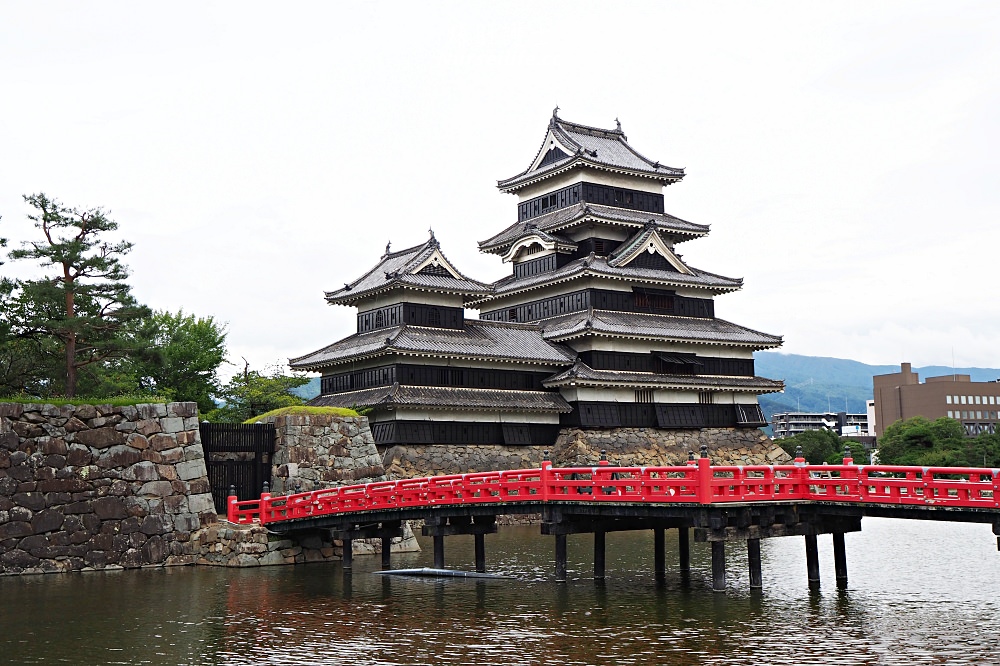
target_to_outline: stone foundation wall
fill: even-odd
[[[342,559],[343,545],[341,541],[331,539],[328,530],[318,530],[309,534],[296,534],[294,539],[270,533],[265,527],[258,525],[235,525],[228,523],[219,523],[201,530],[195,537],[199,546],[199,554],[195,563],[200,565],[234,567],[248,567],[335,561]],[[409,525],[404,524],[403,538],[392,538],[391,552],[415,552],[420,551]],[[353,551],[355,555],[375,554],[381,552],[381,539],[353,541]]]
[[[200,547],[191,534],[217,520],[208,480],[195,403],[152,404],[118,407],[107,405],[62,406],[4,403],[0,404],[0,574],[39,573],[193,563]]]
[[[600,450],[607,450],[611,464],[626,466],[666,466],[683,464],[688,458],[688,451],[693,450],[698,456],[702,444],[708,445],[710,458],[718,464],[777,464],[791,461],[790,457],[758,428],[734,428],[687,430],[671,430],[648,428],[621,428],[602,430],[586,430],[575,428],[563,428],[553,447],[533,446],[475,445],[396,445],[388,447],[383,454],[383,462],[390,478],[411,478],[424,476],[539,467],[547,448],[554,466],[594,465],[600,458]]]
[[[274,418],[277,440],[273,459],[272,494],[285,494],[302,492],[342,485],[383,481],[387,479],[382,459],[378,452],[366,417],[343,417],[320,415],[285,415]]]
[[[783,464],[793,459],[758,428],[716,428],[673,430],[646,428],[620,428],[604,430],[587,430],[568,428],[562,430],[554,446],[553,464],[569,465],[591,465],[600,459],[600,451],[605,449],[612,464],[622,466],[668,466],[684,464],[688,459],[688,453],[692,450],[698,457],[702,445],[707,445],[710,458],[714,464],[741,465]]]

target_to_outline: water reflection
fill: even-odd
[[[819,539],[823,586],[817,593],[807,590],[803,540],[794,538],[762,541],[763,591],[749,591],[745,548],[728,548],[726,595],[712,593],[710,552],[705,544],[692,544],[691,571],[686,577],[679,573],[675,532],[667,535],[667,577],[658,585],[654,578],[652,533],[607,534],[606,581],[592,580],[592,540],[583,535],[568,538],[568,582],[554,583],[552,538],[539,536],[537,527],[505,528],[485,540],[492,571],[512,579],[433,579],[375,575],[378,557],[356,557],[353,572],[345,576],[338,563],[242,570],[192,568],[0,579],[0,662],[15,664],[344,664],[458,664],[462,663],[619,664],[891,664],[998,663],[996,648],[1000,635],[1000,559],[988,527],[866,519],[863,533],[847,535],[849,589],[836,590],[830,539]],[[474,569],[472,537],[448,539],[448,566]],[[393,556],[394,568],[431,566],[429,540],[423,553]]]

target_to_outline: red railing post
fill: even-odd
[[[698,477],[698,493],[699,503],[704,504],[711,504],[713,500],[712,494],[713,492],[712,484],[713,474],[711,467],[711,462],[708,456],[708,449],[707,445],[701,445],[700,457],[697,461]]]
[[[259,519],[261,524],[268,522],[270,511],[270,500],[271,496],[269,482],[265,481],[263,486],[263,490],[260,497],[259,512]]]
[[[793,464],[798,468],[798,497],[804,499],[808,499],[810,494],[809,485],[810,475],[806,460],[803,453],[802,446],[796,447],[796,457]]]
[[[231,484],[227,498],[227,520],[231,523],[237,523],[236,508],[235,504],[239,501],[237,496],[235,486]]]
[[[551,477],[551,463],[548,458],[549,458],[548,450],[543,453],[543,459],[541,463],[540,475],[541,491],[541,502],[547,502],[549,497],[549,488]]]

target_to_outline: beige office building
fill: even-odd
[[[921,416],[931,420],[943,417],[954,418],[962,422],[968,435],[974,436],[980,433],[997,431],[998,415],[1000,408],[1000,382],[972,382],[970,375],[958,374],[927,378],[921,384],[918,373],[912,371],[910,363],[901,363],[901,372],[873,376],[876,437],[881,437],[887,426],[898,420]]]

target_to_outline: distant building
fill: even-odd
[[[809,430],[830,430],[836,432],[839,436],[861,438],[870,436],[868,414],[852,414],[844,412],[811,413],[799,412],[787,412],[773,415],[771,421],[773,437],[777,439],[796,435]]]
[[[921,416],[931,420],[943,417],[953,418],[962,422],[968,435],[973,436],[983,432],[996,432],[1000,407],[1000,385],[997,381],[987,382],[972,382],[969,374],[957,374],[926,378],[925,383],[920,383],[918,373],[913,372],[910,363],[901,363],[901,372],[873,376],[876,436],[881,437],[886,427],[898,420]]]

